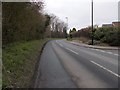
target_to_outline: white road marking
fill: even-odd
[[[116,54],[115,54],[111,52],[107,52],[102,50],[96,49],[92,49],[90,50],[94,50],[106,53],[118,56],[120,55]]]
[[[96,65],[105,70],[116,76],[120,78],[120,75],[119,75],[108,69],[97,63],[93,61],[91,61],[92,63]]]
[[[111,52],[107,52],[105,53],[114,54]]]
[[[65,48],[68,50],[78,55],[78,53],[68,48]]]
[[[118,54],[114,54],[114,55],[119,56]]]
[[[64,46],[61,44],[59,44],[61,43],[56,40],[56,43],[60,45],[62,47]]]
[[[62,44],[58,44],[62,47],[64,46]]]
[[[96,49],[94,50],[98,51],[100,50]]]
[[[104,52],[106,51],[100,50],[98,51]]]

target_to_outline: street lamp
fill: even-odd
[[[68,38],[67,37],[68,26],[68,17],[64,17],[66,18],[66,25],[67,23],[66,32],[66,36],[64,37]]]
[[[66,18],[67,28],[68,26],[68,17],[64,17]]]
[[[92,32],[92,46],[94,43],[94,35],[93,37],[94,33],[93,35],[93,28],[94,30],[93,25],[93,0],[92,0],[91,5],[91,16],[92,26],[91,24]]]

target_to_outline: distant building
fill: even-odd
[[[102,24],[102,27],[113,27],[113,24]]]
[[[120,27],[120,22],[112,22],[112,24],[102,24],[102,27]]]
[[[120,22],[112,22],[112,25],[115,27],[120,27]]]

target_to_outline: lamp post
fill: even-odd
[[[93,34],[94,36],[93,32],[93,28],[94,30],[93,25],[93,0],[92,0],[91,5],[91,19],[92,23],[91,21],[92,25],[91,24],[92,32],[92,46],[94,43],[94,38]]]
[[[67,37],[68,26],[68,17],[64,17],[66,18],[66,25],[67,23],[66,32],[66,36],[64,37],[68,38]]]
[[[64,17],[66,18],[67,28],[68,26],[68,17]]]

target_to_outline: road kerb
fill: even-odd
[[[83,46],[83,47],[96,49],[109,50],[118,50],[120,48],[116,47],[108,47],[98,46],[94,46],[81,43],[81,44],[74,42],[66,41],[68,42],[75,45],[79,46]]]

